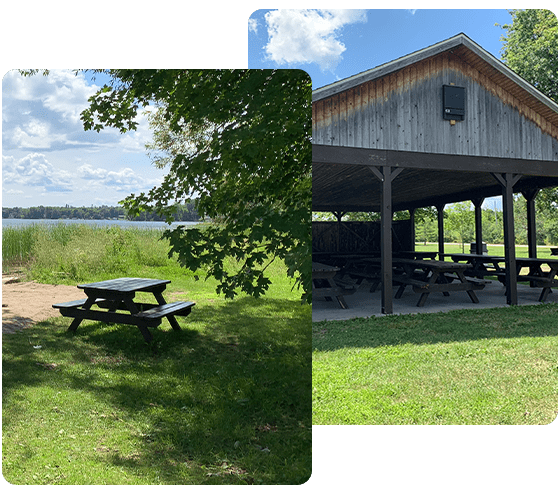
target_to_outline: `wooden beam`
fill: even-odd
[[[437,211],[438,233],[438,244],[439,260],[445,260],[443,255],[445,251],[444,250],[444,210],[445,204],[440,204],[436,206]]]
[[[400,172],[400,170],[392,171],[391,166],[383,166],[378,170],[382,178],[381,201],[381,289],[382,293],[381,298],[381,312],[384,314],[393,314],[392,289],[392,218],[393,214],[392,207],[392,181]]]
[[[476,254],[483,254],[482,227],[482,221],[481,206],[484,200],[483,198],[472,199],[475,209],[475,232]]]
[[[512,173],[508,173],[501,175],[493,175],[502,185],[503,211],[504,245],[506,272],[505,280],[506,288],[506,300],[509,305],[518,305],[517,286],[517,276],[515,256],[514,210],[513,203],[513,187],[519,178],[515,178]]]
[[[410,221],[410,229],[412,244],[412,248],[411,250],[415,251],[415,213],[417,209],[413,208],[408,210],[409,211]]]
[[[528,256],[531,258],[537,258],[536,221],[535,199],[540,190],[538,188],[533,190],[521,191],[526,200],[527,204],[527,228],[528,250]]]
[[[392,201],[391,178],[391,168],[387,166],[383,166],[381,172],[383,177],[382,182],[381,207],[381,257],[382,299],[381,312],[385,314],[393,314],[392,291]]]
[[[444,154],[349,147],[312,144],[312,164],[334,164],[364,166],[388,166],[418,169],[483,172],[492,173],[509,173],[533,176],[558,177],[557,161],[549,161],[491,157]]]

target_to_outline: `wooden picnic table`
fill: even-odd
[[[435,292],[441,292],[448,297],[450,292],[461,291],[466,291],[473,303],[480,302],[474,291],[483,289],[487,281],[466,277],[464,272],[471,269],[472,265],[435,260],[426,260],[393,258],[393,280],[400,284],[394,299],[400,299],[407,285],[411,286],[414,292],[422,294],[417,303],[417,307],[423,307],[427,300],[430,293]]]
[[[438,253],[437,251],[398,251],[400,252],[393,253],[393,257],[399,258],[410,259],[415,259],[420,260],[422,259],[433,260],[437,257]]]
[[[143,278],[119,278],[110,280],[86,284],[79,284],[78,288],[83,290],[88,298],[64,303],[52,304],[53,308],[59,309],[62,315],[74,318],[68,330],[75,331],[82,321],[86,319],[108,323],[116,323],[136,325],[142,334],[147,343],[153,338],[148,328],[156,327],[160,325],[163,318],[167,318],[172,328],[177,331],[181,330],[175,316],[187,316],[195,302],[181,302],[167,303],[162,294],[170,280],[145,279]],[[137,292],[144,292],[153,294],[158,304],[135,302],[134,299]],[[117,310],[125,310],[129,313],[118,313]],[[95,305],[98,309],[91,309]]]
[[[354,293],[356,288],[347,289],[336,283],[334,279],[340,268],[316,262],[312,262],[312,292],[314,297],[323,297],[330,302],[333,298],[337,300],[341,308],[348,309],[348,306],[343,296]]]
[[[467,272],[467,274],[478,277],[483,277],[491,275],[499,276],[505,276],[505,269],[499,265],[505,262],[505,257],[493,256],[481,254],[444,254],[445,257],[450,257],[455,262],[463,262],[472,265],[472,269]]]
[[[333,254],[329,258],[324,260],[325,264],[330,261],[330,265],[338,267],[337,277],[343,278],[348,275],[352,279],[356,281],[356,285],[359,286],[365,281],[371,284],[370,292],[375,292],[381,281],[381,269],[379,252],[367,254]],[[438,253],[434,251],[401,251],[393,253],[393,258],[418,259],[435,259]]]
[[[551,287],[557,287],[558,260],[549,258],[532,258],[516,257],[516,276],[517,282],[528,281],[534,287],[538,287],[543,289],[538,299],[539,301],[544,302],[551,291]],[[472,274],[480,277],[494,275],[505,285],[505,268],[501,267],[499,263],[505,263],[505,257],[473,254],[445,254],[455,261],[464,261],[473,265]],[[528,268],[528,273],[522,274],[521,272],[523,268]],[[548,265],[548,269],[544,268]]]
[[[550,293],[552,287],[557,287],[558,259],[530,258],[516,258],[516,267],[517,281],[529,281],[533,287],[540,287],[544,290],[542,290],[538,300],[543,303]],[[528,268],[528,274],[521,274],[522,268]],[[545,265],[549,267],[549,271],[542,267]]]

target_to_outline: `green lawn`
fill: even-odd
[[[151,266],[142,255],[129,256],[144,243],[133,239],[125,246],[109,246],[105,252],[118,248],[129,265],[125,275],[173,280],[165,294],[167,301],[192,300],[197,303],[189,317],[177,317],[183,332],[174,332],[166,321],[153,331],[154,343],[147,345],[136,327],[84,321],[75,333],[67,332],[70,319],[60,317],[42,322],[15,335],[3,335],[3,476],[12,484],[300,484],[311,476],[311,306],[300,304],[300,292],[292,289],[293,282],[286,277],[284,266],[276,261],[270,268],[271,289],[263,299],[241,296],[230,302],[215,294],[215,283],[181,269],[177,264],[160,258]],[[71,267],[67,264],[61,274],[60,268],[32,267],[34,276],[48,282],[60,278],[69,283]],[[119,268],[87,275],[88,280],[124,276]],[[160,246],[150,239],[146,247]]]
[[[556,418],[558,411],[558,312],[557,303],[486,310],[464,310],[445,313],[379,317],[375,318],[313,323],[313,423],[318,425],[341,424],[548,424]]]
[[[470,243],[465,243],[463,251],[463,245],[458,243],[444,243],[445,254],[462,253],[470,253]],[[503,244],[499,244],[495,245],[487,245],[487,251],[490,256],[504,256],[504,248]],[[416,243],[415,250],[420,252],[425,251],[439,251],[437,243],[429,243],[425,244],[421,243]],[[547,259],[556,257],[551,256],[551,252],[549,247],[539,246],[537,248],[537,257]],[[516,257],[528,257],[528,246],[516,245]],[[446,259],[451,260],[451,258],[447,258]]]

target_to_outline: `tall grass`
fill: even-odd
[[[4,271],[16,266],[26,265],[31,276],[44,282],[59,283],[81,281],[93,278],[109,278],[118,274],[132,272],[145,272],[152,268],[161,268],[174,263],[168,256],[169,246],[167,241],[161,240],[161,231],[152,229],[93,226],[80,224],[72,225],[58,224],[46,226],[36,224],[26,227],[4,229],[2,235],[2,260]]]
[[[17,266],[29,262],[33,254],[34,244],[38,234],[42,229],[41,225],[34,224],[24,227],[7,227],[2,229],[2,262],[3,266]]]

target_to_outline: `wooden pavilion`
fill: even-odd
[[[552,101],[465,35],[461,33],[447,40],[383,65],[313,91],[313,188],[312,195],[313,211],[331,211],[340,217],[342,212],[379,212],[381,216],[381,267],[382,313],[392,314],[392,219],[394,211],[409,211],[412,221],[416,208],[435,205],[438,213],[440,259],[443,259],[443,208],[449,203],[471,200],[475,207],[475,228],[477,253],[482,254],[481,206],[484,198],[501,195],[503,203],[506,300],[508,304],[517,304],[517,289],[513,210],[513,194],[521,192],[527,200],[529,257],[537,258],[534,198],[541,189],[558,185],[558,149],[557,104]]]

